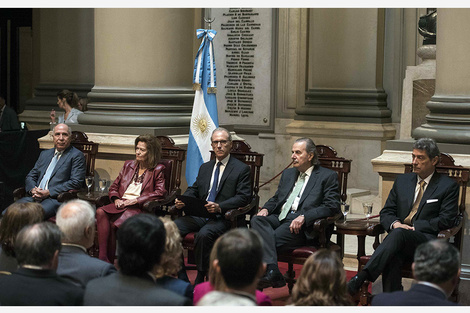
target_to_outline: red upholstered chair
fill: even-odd
[[[76,148],[80,150],[84,154],[86,162],[86,176],[94,176],[94,173],[96,156],[98,152],[99,144],[88,140],[87,136],[84,132],[78,131],[72,131],[72,136],[71,145]],[[60,202],[65,202],[77,198],[77,194],[79,190],[69,190],[58,195],[57,200]],[[13,194],[15,199],[15,201],[25,196],[26,195],[26,191],[24,187],[21,187],[14,190]]]
[[[260,154],[251,150],[251,146],[244,141],[238,140],[233,140],[232,144],[231,155],[241,161],[250,166],[251,172],[250,181],[253,193],[251,203],[243,207],[236,209],[230,210],[225,213],[225,218],[231,221],[231,228],[235,228],[239,225],[238,221],[241,217],[245,219],[247,225],[252,216],[256,213],[259,205],[259,195],[258,197],[259,185],[260,169],[263,164],[263,154]],[[188,262],[189,266],[186,266],[187,269],[192,269],[196,267],[191,264],[195,264],[194,255],[194,248],[195,246],[194,241],[196,233],[188,233],[183,239],[183,248],[188,250]],[[175,217],[182,214],[182,210],[173,209],[172,211],[173,217]],[[215,154],[211,150],[211,159],[215,159]]]
[[[159,163],[165,165],[164,175],[165,179],[165,187],[168,192],[167,196],[163,199],[158,201],[148,201],[143,206],[143,211],[161,216],[168,214],[168,209],[174,202],[176,196],[181,194],[180,183],[181,185],[181,178],[182,164],[185,160],[186,150],[176,146],[174,142],[170,137],[164,136],[156,136],[160,141],[162,148],[162,158]],[[96,201],[96,207],[98,208],[110,203],[109,196],[103,196]],[[90,255],[98,257],[99,250],[97,236],[96,234],[95,238],[95,242]],[[115,236],[115,231],[111,234]],[[115,237],[110,239],[115,241]]]
[[[447,175],[453,179],[459,184],[460,189],[459,212],[454,227],[442,231],[438,234],[438,238],[449,240],[461,253],[462,251],[464,217],[466,197],[466,191],[469,178],[469,174],[470,170],[461,166],[456,166],[453,159],[449,154],[441,153],[439,162],[436,167],[436,171],[442,174]],[[362,304],[360,305],[370,305],[372,297],[368,290],[370,281],[365,281],[359,293],[359,299],[355,299]],[[380,223],[370,227],[367,232],[369,236],[374,236],[377,243],[379,240],[379,236],[385,232],[385,230]],[[403,265],[402,273],[402,277],[407,278],[413,278],[411,267],[411,263],[407,263]],[[358,271],[361,271],[370,259],[371,255],[361,256],[359,260]],[[458,302],[459,297],[458,292],[458,285],[452,294],[451,298],[454,302]],[[405,164],[405,173],[409,173],[412,172],[412,164]]]
[[[319,246],[306,246],[298,248],[290,252],[282,253],[278,254],[278,262],[286,262],[288,265],[288,270],[284,276],[287,282],[289,290],[289,293],[291,293],[295,281],[295,272],[292,265],[296,264],[303,265],[308,257],[321,248],[326,248],[341,253],[341,248],[342,247],[326,239],[331,235],[326,233],[331,229],[334,222],[343,216],[341,213],[331,217],[315,220],[313,231],[318,234],[319,242]],[[347,178],[350,171],[351,161],[342,157],[338,157],[335,149],[329,146],[321,145],[317,145],[316,148],[319,158],[320,166],[336,171],[338,175],[339,188],[341,201],[346,201],[347,195]]]

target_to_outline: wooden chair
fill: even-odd
[[[225,214],[225,218],[231,222],[231,228],[237,228],[240,224],[240,219],[244,219],[246,225],[253,215],[257,212],[259,204],[259,197],[258,195],[259,187],[260,169],[263,164],[263,154],[252,151],[250,145],[244,141],[238,140],[233,140],[231,152],[230,151],[231,157],[234,157],[246,164],[250,166],[251,173],[250,178],[250,183],[253,191],[252,195],[252,199],[250,203],[244,207],[227,211]],[[183,248],[188,250],[188,264],[195,264],[194,256],[195,240],[196,233],[188,233],[183,239]],[[182,210],[177,210],[173,209],[172,212],[173,216],[180,215]],[[215,159],[215,153],[211,150],[211,159]],[[185,267],[188,269],[196,268],[190,265]]]
[[[436,167],[436,171],[441,174],[449,176],[459,184],[460,188],[459,213],[456,219],[454,227],[440,231],[437,238],[449,240],[453,239],[451,243],[462,253],[463,231],[464,217],[466,197],[466,192],[470,170],[461,166],[456,166],[453,159],[449,154],[441,153],[439,162]],[[365,281],[360,291],[359,298],[360,305],[371,305],[371,295],[368,291],[370,281]],[[367,231],[369,236],[375,237],[375,241],[379,243],[379,236],[385,232],[385,230],[380,223],[370,227]],[[402,277],[407,278],[413,278],[411,267],[411,263],[405,263],[402,269]],[[370,259],[372,255],[366,255],[359,258],[358,272],[361,271]],[[454,291],[451,298],[454,302],[458,302],[459,297],[458,292],[458,285]],[[405,173],[409,173],[412,172],[412,164],[405,164]]]
[[[94,176],[95,162],[98,151],[99,144],[88,140],[88,138],[86,134],[80,131],[72,131],[71,147],[72,146],[80,150],[84,154],[86,161],[86,176]],[[65,202],[77,198],[77,194],[79,190],[69,190],[69,191],[58,194],[57,200],[60,202]],[[24,187],[21,187],[14,190],[13,194],[15,199],[15,201],[25,196],[26,195],[26,191]]]
[[[317,234],[319,246],[308,245],[296,249],[290,252],[280,253],[278,255],[278,261],[288,263],[288,269],[285,275],[284,275],[288,285],[289,293],[291,293],[295,281],[295,272],[292,265],[296,264],[303,265],[308,257],[321,248],[325,248],[340,252],[342,247],[328,240],[333,232],[334,222],[343,216],[341,213],[331,217],[319,219],[314,222],[313,232]],[[341,157],[337,157],[337,152],[332,147],[323,145],[317,145],[316,148],[321,166],[333,170],[337,172],[341,202],[345,202],[347,197],[347,178],[350,171],[351,162],[352,161]]]
[[[156,136],[160,141],[162,148],[162,159],[158,162],[165,165],[164,175],[165,179],[165,187],[168,192],[166,198],[158,201],[148,201],[143,206],[143,211],[161,216],[168,214],[169,207],[173,204],[176,197],[181,194],[181,188],[180,190],[182,165],[185,159],[186,150],[183,149],[176,146],[174,142],[170,137],[164,136]],[[110,202],[109,196],[106,195],[99,198],[96,202],[96,207],[98,208],[111,203]],[[91,252],[89,252],[90,255],[98,257],[99,250],[97,237],[96,233],[95,238],[94,245]],[[113,231],[112,235],[116,235]],[[114,240],[115,238],[110,239]]]

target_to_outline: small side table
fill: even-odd
[[[102,197],[108,195],[108,192],[94,191],[92,191],[89,195],[87,191],[77,192],[77,197],[82,200],[87,201],[93,204],[96,204],[96,201]]]
[[[353,220],[344,222],[340,221],[335,222],[338,243],[341,247],[341,257],[344,257],[344,235],[356,235],[358,239],[357,259],[359,260],[360,257],[365,255],[365,239],[367,235],[367,231],[368,227],[376,225],[379,223],[379,219],[370,219],[368,223],[367,220],[359,219],[361,220]],[[379,244],[376,239],[373,245],[375,250]]]

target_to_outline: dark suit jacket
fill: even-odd
[[[250,183],[250,167],[244,163],[231,156],[228,162],[218,185],[218,192],[214,202],[219,204],[223,215],[228,210],[242,207],[250,203],[252,193]],[[215,160],[212,160],[201,165],[196,180],[193,185],[186,190],[184,195],[195,197],[201,199],[206,199],[210,191],[209,189],[212,176],[212,172],[215,164]]]
[[[48,184],[48,188],[51,198],[57,198],[58,195],[63,192],[74,189],[79,189],[83,186],[86,172],[86,164],[84,155],[81,151],[70,145],[63,153],[55,167]],[[25,188],[28,193],[36,186],[38,186],[46,171],[54,155],[55,149],[53,148],[42,152],[41,153],[33,169],[27,174],[25,182]]]
[[[0,127],[1,131],[21,130],[20,129],[20,124],[19,124],[16,112],[11,108],[5,105],[4,110],[2,116],[0,120]]]
[[[175,292],[175,293],[186,297],[192,301],[193,299],[193,286],[188,282],[169,276],[165,276],[158,279],[157,280],[157,284],[168,290]]]
[[[435,172],[424,193],[413,222],[416,231],[429,235],[430,239],[437,236],[440,230],[446,229],[452,227],[458,212],[458,202],[459,188],[457,183],[452,179],[447,176]],[[385,230],[389,230],[390,225],[397,220],[403,222],[410,212],[412,207],[415,189],[417,182],[417,174],[413,173],[407,173],[397,177],[391,190],[384,207],[380,213],[380,221]]]
[[[305,217],[305,224],[307,228],[307,238],[312,239],[308,237],[309,229],[317,219],[332,216],[340,212],[340,201],[339,194],[338,177],[337,173],[329,169],[316,165],[312,171],[311,175],[301,197],[297,210],[298,214],[303,214]],[[277,190],[274,196],[267,201],[263,207],[267,209],[270,214],[280,214],[282,208],[293,188],[300,172],[295,168],[290,168],[283,171]]]
[[[459,304],[447,300],[445,295],[439,290],[435,288],[421,284],[416,284],[407,291],[398,291],[390,293],[384,293],[374,296],[372,300],[372,306],[455,306]]]
[[[36,270],[23,268],[19,268],[18,270],[10,275],[0,275],[0,304],[8,306],[15,306],[19,305],[24,306],[28,305],[35,306],[53,306],[64,305],[68,306],[77,305],[82,305],[84,291],[82,287],[78,287],[67,280],[58,276],[53,270]]]
[[[183,297],[156,284],[149,275],[142,277],[130,276],[119,273],[115,273],[104,277],[95,279],[90,281],[86,287],[84,301],[84,305],[95,306],[174,306],[191,305],[191,301],[187,298]]]
[[[116,271],[115,267],[111,264],[90,256],[81,249],[79,247],[63,245],[59,254],[59,262],[57,270],[57,274],[62,277],[70,280],[75,284],[85,289],[86,284],[92,279],[108,275]]]
[[[165,169],[165,165],[159,164],[153,169],[148,171],[145,176],[142,186],[141,195],[137,199],[140,209],[148,201],[162,199],[167,193],[165,186],[165,182],[163,170]],[[125,163],[118,176],[109,189],[109,197],[112,203],[113,203],[116,198],[121,199],[129,185],[130,185],[135,172],[137,168],[137,164],[135,160],[127,160]]]

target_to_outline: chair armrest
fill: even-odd
[[[110,204],[111,202],[108,195],[103,195],[97,199],[95,203],[96,207],[97,208]]]
[[[256,196],[252,199],[251,203],[243,207],[240,207],[236,209],[232,209],[227,211],[224,216],[226,220],[232,221],[232,222],[237,220],[238,216],[240,216],[246,214],[252,210],[253,209],[258,207],[259,198]]]
[[[77,193],[80,191],[78,190],[70,190],[66,192],[64,192],[59,194],[57,198],[58,202],[62,202],[61,203],[72,200],[77,198]]]
[[[369,226],[367,229],[367,235],[375,237],[380,235],[381,234],[385,233],[385,230],[381,224],[380,223],[378,224]]]
[[[162,207],[162,206],[167,205],[173,202],[176,198],[179,193],[178,190],[174,190],[162,200],[157,200],[147,201],[143,206],[143,210],[150,213],[150,212],[154,212]]]
[[[324,231],[327,226],[332,224],[336,221],[342,217],[343,217],[342,213],[339,213],[333,216],[324,218],[320,218],[316,220],[315,221],[313,225],[313,230],[319,232]]]
[[[26,196],[26,192],[25,187],[20,187],[18,188],[13,191],[13,195],[15,199],[19,199],[24,197]]]
[[[440,231],[437,237],[437,238],[442,239],[449,239],[453,236],[457,234],[461,229],[463,224],[462,222],[463,216],[460,214],[459,214],[456,219],[455,225],[451,228]]]

